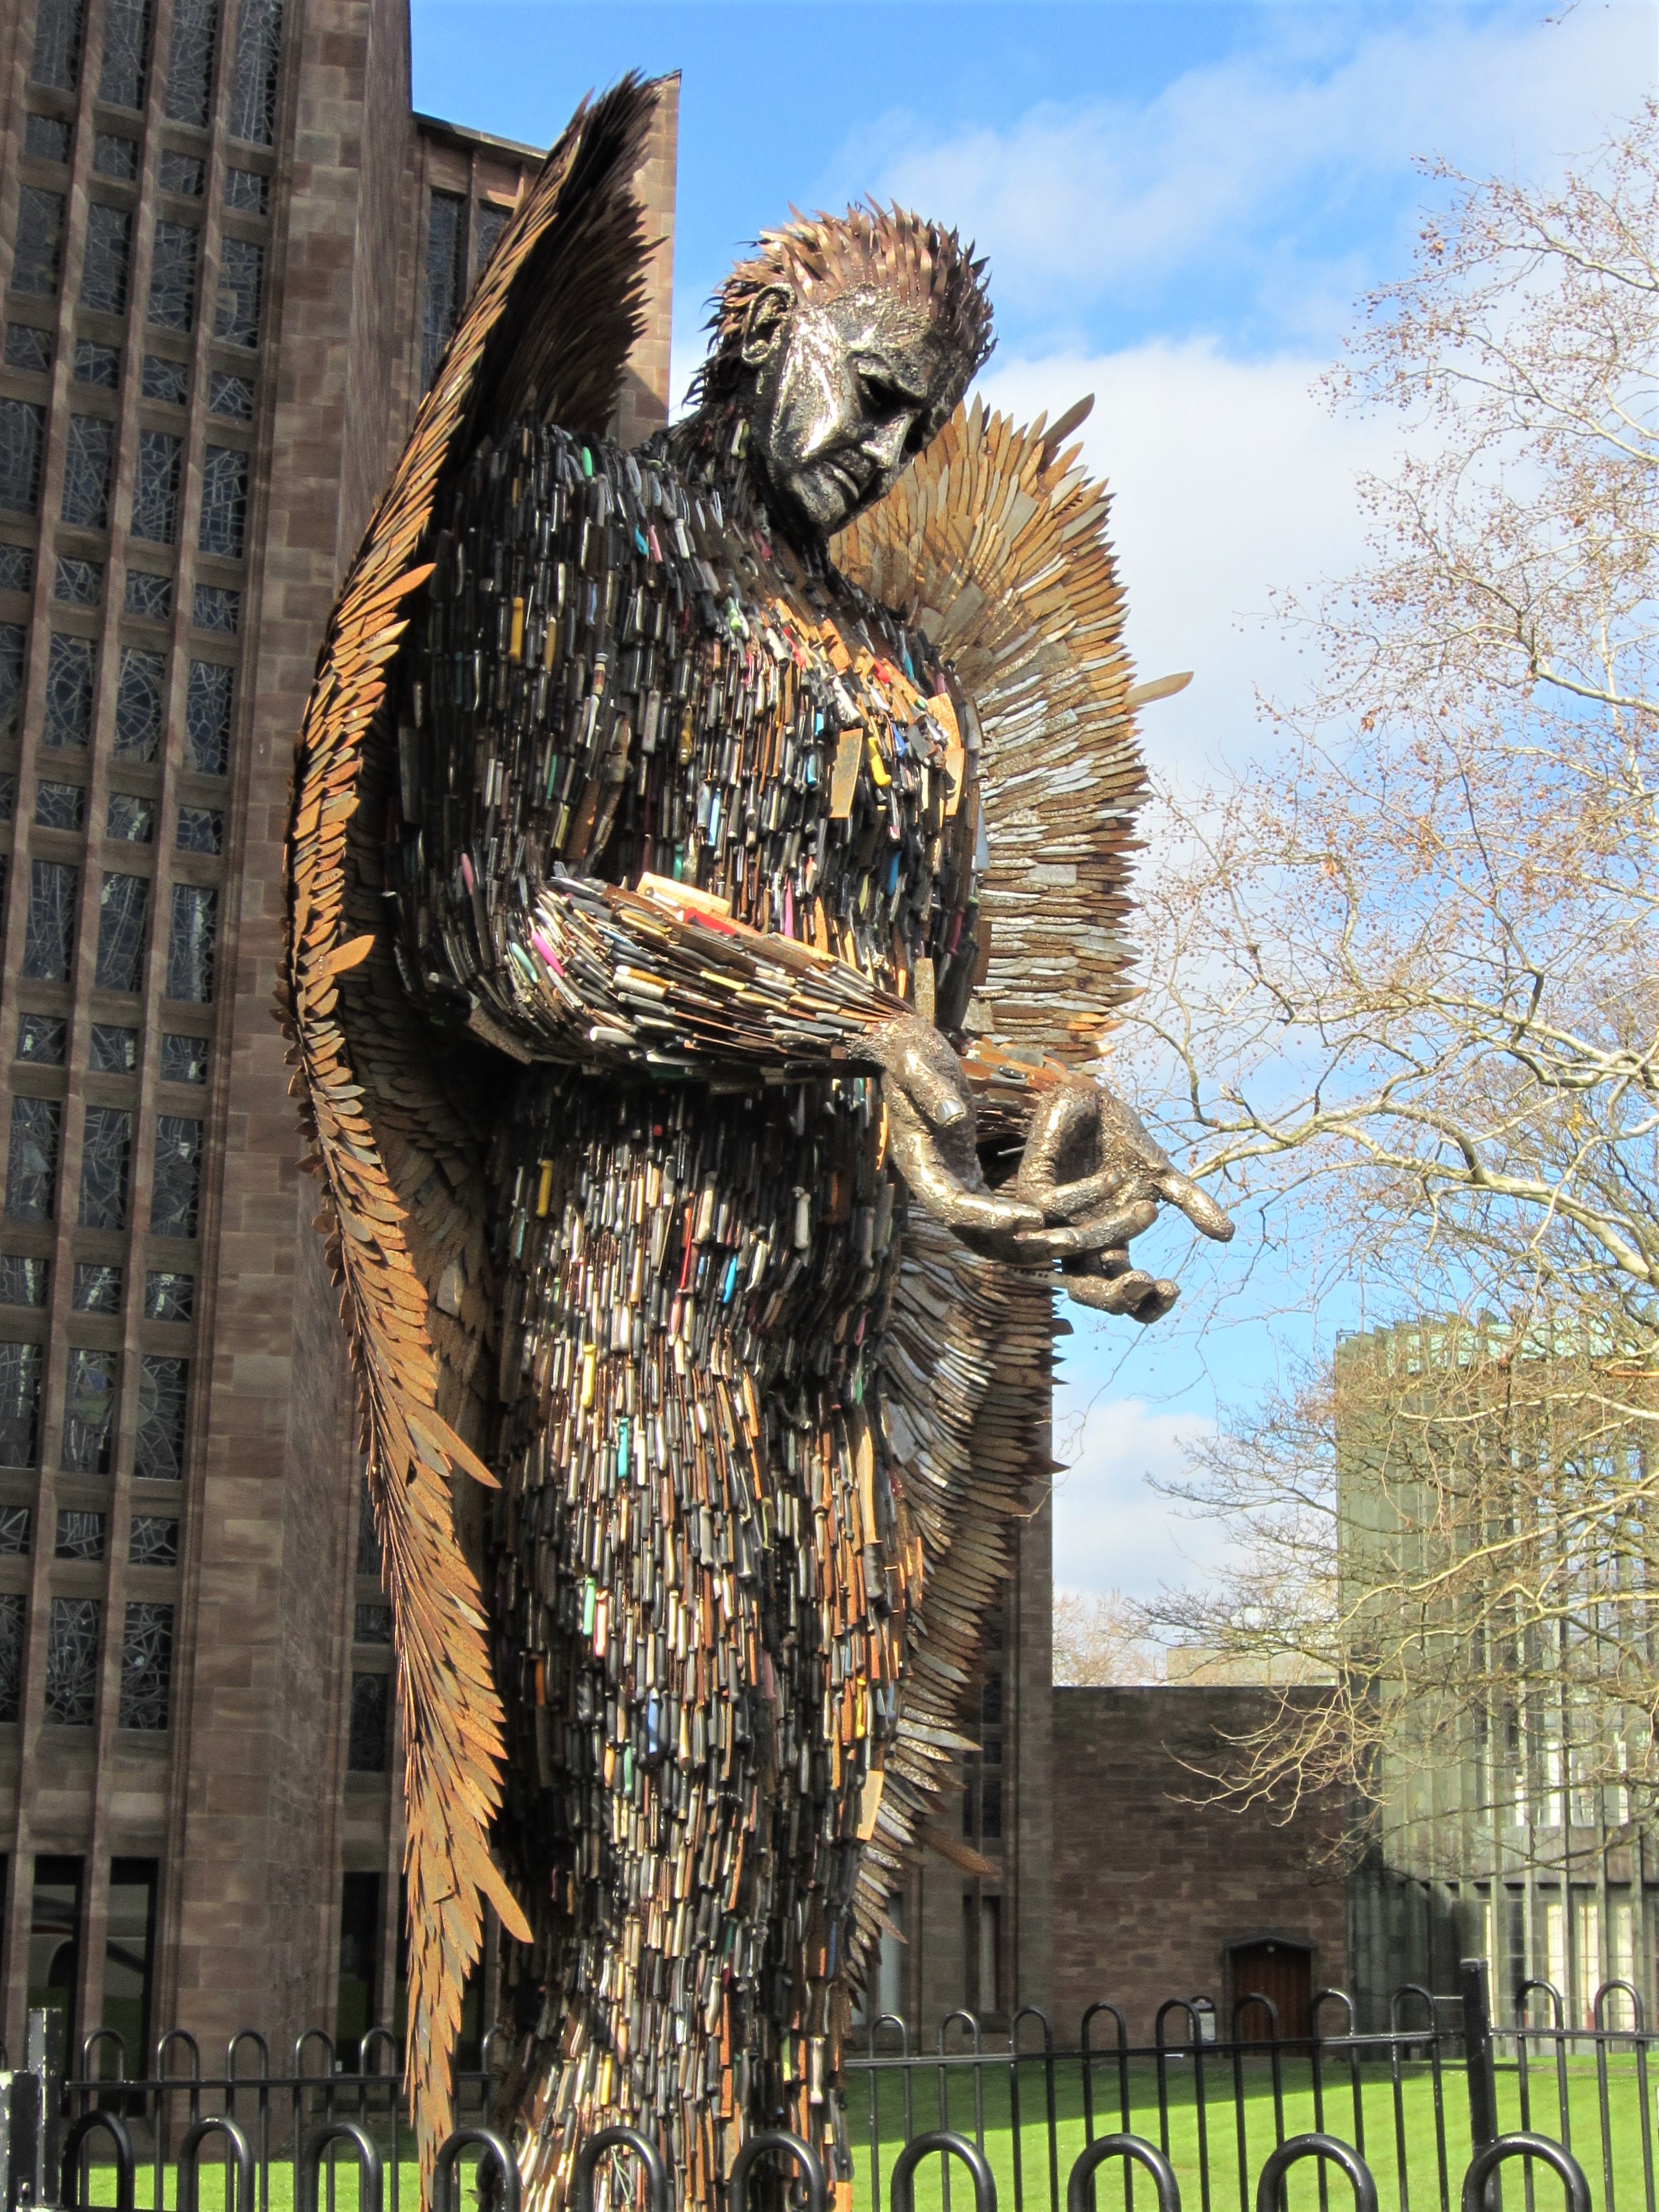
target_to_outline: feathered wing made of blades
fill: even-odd
[[[890,493],[840,536],[831,548],[839,566],[860,586],[926,631],[951,660],[981,720],[992,955],[974,1012],[985,1031],[1017,1048],[1063,1054],[1092,1043],[1127,990],[1130,859],[1146,778],[1127,696],[1133,678],[1123,640],[1123,598],[1107,536],[1108,495],[1060,446],[1068,421],[1022,429],[977,403],[962,409]],[[882,1361],[886,1433],[924,1548],[920,1632],[908,1653],[901,1715],[854,1901],[866,1958],[908,1856],[922,1838],[966,1864],[973,1855],[932,1823],[963,1747],[963,1693],[977,1674],[984,1626],[1013,1567],[1017,1522],[1030,1510],[1032,1483],[1048,1476],[1054,1297],[1046,1285],[981,1261],[914,1211]]]
[[[406,623],[403,603],[425,578],[421,553],[447,474],[481,434],[533,404],[577,432],[599,433],[613,409],[627,356],[640,331],[647,246],[633,186],[657,95],[632,78],[576,113],[508,225],[470,301],[340,593],[300,735],[288,868],[288,936],[282,996],[300,1097],[325,1193],[322,1213],[364,1408],[371,1495],[392,1601],[404,1735],[410,1916],[408,2068],[425,2171],[451,2121],[450,2069],[467,1972],[478,1956],[484,1900],[521,1941],[530,1931],[489,1850],[500,1793],[502,1727],[479,1589],[457,1537],[451,1486],[465,1476],[493,1487],[494,1479],[464,1437],[489,1390],[483,1351],[493,1323],[485,1244],[487,1109],[466,1095],[465,1067],[411,1010],[399,984],[380,881],[386,811],[398,802],[391,672]]]

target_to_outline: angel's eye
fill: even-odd
[[[860,370],[859,374],[860,393],[866,405],[878,416],[889,417],[915,404],[897,386],[878,373]]]

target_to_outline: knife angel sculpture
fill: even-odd
[[[722,289],[694,411],[633,454],[604,440],[641,297],[642,223],[630,189],[654,93],[632,80],[577,114],[503,235],[454,337],[336,605],[299,744],[283,1004],[365,1413],[372,1495],[392,1591],[406,1757],[410,2074],[425,2161],[449,2123],[449,2066],[487,1904],[504,1931],[500,2002],[512,2054],[495,2094],[534,2206],[561,2206],[584,2136],[618,2119],[656,2136],[682,2205],[713,2203],[748,2132],[787,2124],[844,2177],[835,2076],[864,1955],[945,1779],[1017,1509],[1044,1474],[1053,1280],[1106,1310],[1153,1319],[1175,1293],[1131,1265],[1127,1246],[1168,1199],[1218,1235],[1227,1226],[1101,1086],[1073,1073],[1121,993],[1126,859],[1140,784],[1103,495],[1048,435],[959,404],[990,343],[982,270],[951,234],[898,211],[856,210],[769,233]]]

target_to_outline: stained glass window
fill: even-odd
[[[354,1642],[374,1644],[389,1644],[392,1641],[392,1613],[390,1606],[378,1602],[359,1602],[355,1605]]]
[[[45,374],[50,371],[52,356],[52,344],[50,334],[32,325],[13,322],[7,325],[3,357],[7,366],[33,374]]]
[[[124,313],[126,308],[131,244],[132,218],[129,211],[94,201],[88,205],[80,301],[84,307],[113,314]]]
[[[511,210],[484,202],[477,206],[475,222],[475,274],[481,273],[487,264],[502,232],[510,218]]]
[[[164,1031],[161,1042],[160,1080],[195,1085],[206,1083],[210,1046],[207,1039]]]
[[[0,1506],[0,1554],[13,1556],[27,1554],[32,1516],[29,1507],[19,1505]]]
[[[379,1673],[354,1673],[352,1677],[348,1741],[348,1769],[356,1772],[380,1772],[386,1767],[390,1676]]]
[[[205,165],[201,157],[172,149],[164,149],[160,160],[159,181],[161,190],[187,197],[199,197],[204,189]]]
[[[229,343],[251,348],[258,343],[260,298],[263,279],[264,246],[258,243],[227,235],[221,240],[218,297],[216,304],[215,336]]]
[[[0,1255],[0,1304],[40,1307],[45,1304],[47,1279],[47,1262],[42,1259],[8,1254]]]
[[[186,364],[162,356],[148,355],[144,357],[141,374],[142,394],[147,399],[167,404],[185,405],[188,394],[188,368]]]
[[[434,191],[429,202],[422,354],[422,383],[429,386],[456,323],[464,295],[466,199],[464,196]]]
[[[61,603],[94,607],[101,602],[106,572],[103,563],[60,556],[55,562],[53,597]]]
[[[106,389],[117,389],[119,381],[120,356],[117,348],[83,339],[76,339],[73,361],[73,374],[76,381]]]
[[[15,736],[21,714],[25,632],[20,624],[0,624],[0,738]]]
[[[71,416],[69,424],[62,507],[62,521],[75,526],[100,530],[107,527],[109,494],[115,425],[102,416]]]
[[[33,514],[38,505],[46,408],[42,405],[12,398],[0,399],[0,511]]]
[[[99,132],[94,139],[94,167],[98,173],[120,181],[134,181],[137,174],[137,147],[136,142],[122,134]]]
[[[125,611],[131,617],[160,622],[169,621],[173,608],[173,580],[169,577],[130,569],[127,575],[125,599]]]
[[[51,297],[57,290],[62,247],[65,202],[64,194],[27,184],[19,191],[17,228],[11,288],[21,295]]]
[[[15,805],[16,781],[15,775],[7,774],[0,776],[0,822],[9,822],[13,817]]]
[[[134,1472],[141,1479],[178,1480],[182,1479],[183,1457],[189,1363],[183,1359],[146,1354],[141,1358],[139,1419]]]
[[[124,1276],[122,1267],[112,1263],[76,1261],[73,1274],[71,1303],[74,1310],[118,1316],[122,1306]]]
[[[269,209],[269,179],[261,173],[233,167],[227,172],[225,182],[225,202],[228,209],[259,216],[266,216]]]
[[[191,660],[189,667],[185,708],[186,765],[198,773],[223,775],[228,770],[234,671],[224,665]]]
[[[42,779],[37,786],[34,820],[38,826],[58,830],[78,831],[84,826],[86,793],[82,787]]]
[[[223,814],[217,810],[181,805],[179,814],[177,843],[179,850],[217,855],[223,850]]]
[[[270,145],[273,139],[283,14],[282,0],[241,0],[237,26],[228,127],[231,137],[256,144]]]
[[[89,741],[93,699],[94,646],[89,639],[53,632],[50,640],[42,742],[53,749],[85,746]]]
[[[196,1237],[199,1194],[203,1123],[200,1119],[162,1114],[157,1118],[155,1170],[150,1226],[153,1234],[184,1238]]]
[[[37,1013],[25,1013],[20,1017],[17,1057],[36,1065],[60,1066],[64,1062],[67,1026],[64,1018]]]
[[[111,105],[135,109],[142,106],[150,21],[150,0],[106,0],[103,49],[99,89],[100,100]]]
[[[134,1072],[137,1068],[138,1034],[136,1029],[125,1025],[94,1022],[90,1031],[89,1065],[92,1073],[124,1074]]]
[[[30,1469],[37,1464],[40,1386],[42,1354],[40,1346],[35,1344],[0,1342],[0,1467]]]
[[[106,836],[111,839],[141,843],[153,842],[155,831],[155,802],[150,798],[118,792],[109,796],[106,811]]]
[[[55,1554],[58,1558],[95,1562],[106,1555],[108,1516],[100,1512],[72,1509],[61,1509],[57,1515]]]
[[[25,1599],[21,1594],[0,1595],[0,1722],[16,1723],[21,1711],[25,1621]]]
[[[360,1488],[360,1505],[355,1568],[356,1574],[380,1577],[382,1573],[382,1553],[368,1484],[365,1480]]]
[[[95,975],[99,988],[112,991],[137,993],[141,988],[150,889],[148,878],[125,873],[106,873],[101,885]]]
[[[177,883],[173,886],[171,922],[165,995],[171,1000],[199,1003],[211,1002],[213,992],[219,892],[213,887]]]
[[[218,21],[217,0],[175,0],[164,112],[172,120],[200,126],[207,125]]]
[[[193,1274],[167,1270],[149,1270],[145,1280],[144,1311],[147,1320],[168,1322],[188,1322],[193,1316],[195,1278]]]
[[[133,1124],[129,1111],[113,1107],[88,1105],[85,1110],[85,1132],[82,1167],[79,1224],[85,1228],[118,1231],[125,1226]]]
[[[31,76],[35,82],[65,90],[73,90],[77,83],[84,22],[84,0],[39,0]]]
[[[111,1468],[116,1401],[117,1352],[75,1347],[69,1352],[62,1461],[65,1471],[106,1475]]]
[[[34,573],[34,551],[30,546],[0,544],[0,591],[13,591],[27,593],[32,590]]]
[[[62,1126],[62,1102],[17,1096],[12,1102],[10,1143],[8,1163],[5,1212],[13,1220],[42,1222],[52,1218]]]
[[[22,973],[29,980],[59,981],[67,980],[74,944],[76,908],[79,885],[79,870],[72,866],[33,859]]]
[[[149,321],[155,325],[185,331],[192,325],[196,293],[199,232],[192,226],[157,218],[149,299]]]
[[[170,1604],[134,1601],[126,1606],[122,1654],[118,1725],[125,1730],[165,1730],[168,1725],[174,1607]]]
[[[194,588],[192,613],[195,627],[217,632],[234,635],[239,628],[240,592],[229,588],[198,584]]]
[[[91,1598],[54,1597],[51,1601],[44,1716],[49,1723],[90,1728],[94,1717],[100,1605]]]
[[[0,1595],[0,1722],[15,1723],[20,1718],[25,1621],[25,1599],[21,1594]]]
[[[202,551],[239,560],[245,546],[249,459],[246,452],[209,446],[204,453],[198,545]]]
[[[117,700],[113,750],[117,758],[151,763],[157,756],[162,722],[165,667],[163,655],[129,646],[122,647]]]
[[[165,432],[140,428],[134,484],[131,527],[134,537],[168,545],[176,541],[179,524],[183,441],[179,436]]]
[[[176,1517],[135,1513],[131,1526],[129,1563],[135,1565],[172,1566],[178,1562],[179,1522]]]
[[[68,162],[70,143],[70,128],[66,121],[32,111],[26,115],[24,151],[32,157],[61,164]]]
[[[243,422],[252,421],[253,410],[253,387],[250,379],[216,370],[210,374],[209,400],[210,412]]]

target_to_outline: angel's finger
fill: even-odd
[[[1048,1226],[1036,1232],[1020,1234],[1016,1240],[1016,1249],[1023,1259],[1029,1255],[1033,1263],[1043,1258],[1059,1258],[1097,1252],[1123,1245],[1151,1226],[1158,1216],[1157,1202],[1147,1200],[1133,1202],[1094,1219],[1066,1227]]]
[[[1177,1207],[1202,1234],[1218,1242],[1231,1241],[1237,1227],[1230,1215],[1214,1200],[1186,1176],[1171,1169],[1157,1177],[1157,1187],[1164,1199]]]

